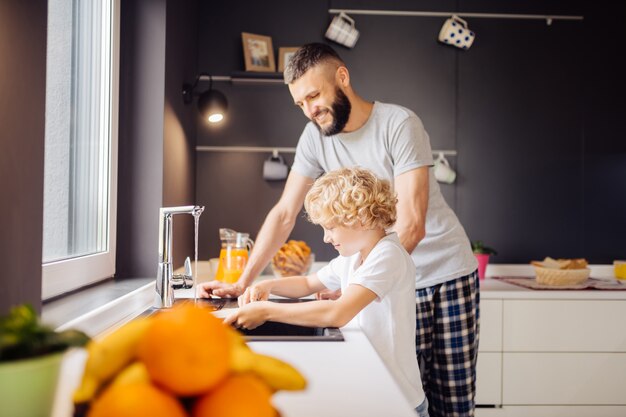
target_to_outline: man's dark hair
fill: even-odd
[[[322,63],[333,61],[340,65],[344,65],[343,61],[334,49],[328,45],[321,43],[310,43],[299,48],[291,57],[285,67],[284,74],[284,80],[286,84],[290,84],[300,78],[310,69]]]

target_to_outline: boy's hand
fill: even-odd
[[[263,283],[260,283],[255,285],[248,287],[242,295],[238,299],[238,303],[240,307],[241,307],[252,302],[268,300],[270,295],[271,287],[269,287]]]
[[[204,282],[197,285],[196,293],[199,298],[210,298],[211,295],[213,295],[224,298],[236,298],[241,295],[245,291],[242,285],[238,283],[230,284],[214,280],[215,281]]]
[[[245,305],[224,319],[224,324],[231,324],[235,327],[244,329],[251,330],[261,325],[267,321],[266,317],[265,308],[270,302],[265,301],[263,302],[257,302]]]
[[[336,290],[332,290],[327,289],[320,291],[315,294],[315,298],[318,300],[336,300],[341,297],[341,289]]]

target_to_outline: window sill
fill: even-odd
[[[155,278],[134,278],[136,279],[110,280],[69,294],[44,303],[42,310],[42,321],[47,324],[59,330],[70,328],[78,329],[84,331],[91,336],[95,336],[120,321],[134,314],[135,315],[151,305],[154,298],[154,292],[152,288]]]

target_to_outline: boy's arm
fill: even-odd
[[[232,314],[223,321],[228,324],[234,323],[238,327],[253,329],[267,321],[277,321],[285,323],[305,326],[330,327],[343,327],[365,307],[378,297],[374,292],[358,284],[353,284],[348,286],[339,299],[335,301],[325,300],[291,304],[283,304],[266,301],[250,303],[242,307]]]
[[[293,298],[298,298],[309,295],[326,288],[319,279],[316,273],[306,276],[297,276],[273,279],[260,282],[247,288],[243,295],[239,299],[239,305],[241,306],[251,302],[267,300],[270,294]]]

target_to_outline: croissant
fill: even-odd
[[[274,256],[272,260],[272,267],[277,274],[284,277],[285,276],[301,275],[306,273],[311,264],[311,249],[304,241],[290,240],[282,246]]]

